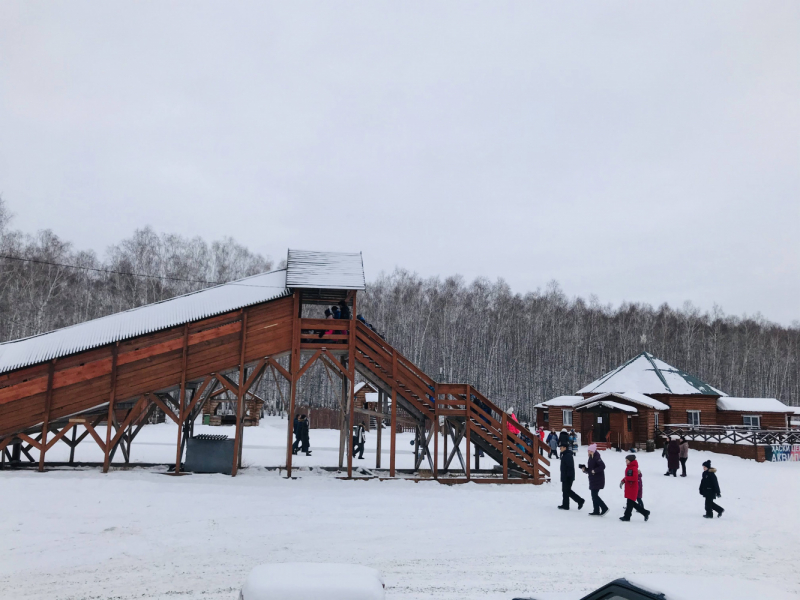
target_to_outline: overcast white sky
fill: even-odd
[[[800,318],[800,9],[798,1],[596,2],[140,2],[38,2],[3,0],[0,4],[0,191],[24,231],[50,228],[82,248],[103,249],[140,226],[212,239],[229,234],[253,249],[281,259],[288,248],[363,251],[368,279],[399,266],[424,274],[504,277],[520,293],[557,279],[569,295],[597,295],[602,302],[639,301],[680,305],[687,299],[708,310],[716,302],[728,313],[757,313],[786,324]]]

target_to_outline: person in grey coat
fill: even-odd
[[[682,436],[679,441],[679,458],[682,470],[681,477],[687,477],[686,468],[686,463],[688,459],[689,449],[689,445],[687,440]]]

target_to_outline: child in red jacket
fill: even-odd
[[[650,515],[650,511],[645,510],[639,505],[637,501],[639,497],[639,474],[638,463],[635,456],[631,454],[626,457],[626,466],[625,475],[620,484],[620,488],[624,487],[624,494],[627,502],[624,516],[619,518],[622,521],[630,521],[633,509],[644,516],[646,522]]]

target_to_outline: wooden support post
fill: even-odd
[[[48,370],[48,378],[45,402],[45,414],[43,423],[41,448],[39,455],[39,464],[38,468],[39,472],[44,472],[44,463],[47,444],[47,434],[49,427],[50,414],[52,403],[53,383],[55,364],[55,359],[50,362]]]
[[[392,393],[391,415],[390,436],[390,477],[395,477],[396,465],[396,444],[397,422],[397,398],[396,383],[392,378]],[[396,371],[396,356],[393,351],[392,362],[392,377],[393,378]]]
[[[234,455],[231,476],[235,477],[241,462],[241,458],[243,442],[243,425],[245,398],[245,353],[246,341],[247,313],[242,308],[241,315],[240,350],[239,377],[237,391],[236,429],[234,443]]]
[[[178,427],[176,457],[176,462],[174,470],[174,475],[179,475],[181,462],[183,451],[182,439],[184,415],[184,411],[186,383],[186,375],[188,356],[188,347],[189,327],[188,323],[184,325],[183,344],[182,360],[181,381],[178,400],[178,416],[177,423]]]
[[[465,472],[467,480],[470,480],[471,476],[471,457],[470,453],[471,431],[471,385],[466,385],[466,398],[465,407],[466,411],[465,424],[465,430],[464,437],[466,441],[465,444],[465,459],[466,465]]]
[[[340,432],[339,449],[339,456],[338,469],[342,470],[344,463],[344,456],[347,446],[346,425],[349,419],[347,412],[347,393],[348,385],[347,378],[343,376],[341,383],[340,409],[339,414],[339,428]]]
[[[451,427],[451,425],[446,415],[443,421],[443,455],[444,459],[443,468],[448,469],[449,467],[448,456],[448,439]]]
[[[381,468],[381,433],[383,426],[383,421],[382,417],[377,417],[376,420],[377,427],[376,438],[376,469]],[[378,412],[383,414],[383,408],[384,404],[383,399],[385,395],[383,391],[379,390],[378,393]]]
[[[503,474],[503,480],[508,480],[508,452],[507,429],[507,413],[503,412],[501,419],[501,432],[500,437],[502,445]]]
[[[111,447],[112,431],[114,419],[114,410],[116,397],[117,362],[118,348],[119,344],[117,341],[112,347],[112,359],[111,376],[109,396],[109,406],[107,416],[106,438],[104,452],[103,473],[107,473],[110,465],[111,457]]]
[[[69,464],[74,464],[74,456],[76,444],[77,426],[73,426],[72,431],[72,437],[70,445],[70,449]]]
[[[434,419],[432,425],[434,440],[434,449],[433,472],[434,479],[438,479],[438,455],[439,427],[439,407],[438,384],[434,383],[434,389],[433,396],[434,400],[433,404],[434,412]]]
[[[287,457],[286,461],[287,477],[291,477],[292,469],[292,460],[293,426],[295,411],[297,381],[295,375],[299,369],[300,355],[300,321],[301,313],[300,292],[295,290],[293,294],[293,316],[292,339],[292,348],[290,358],[290,392],[289,409],[287,413]]]
[[[353,453],[352,436],[354,425],[354,418],[355,412],[354,408],[355,362],[356,328],[357,321],[355,317],[356,311],[356,295],[354,292],[351,316],[348,326],[348,330],[349,334],[348,339],[348,362],[347,369],[350,374],[349,383],[348,401],[349,411],[349,427],[347,437],[349,442],[348,449],[348,465],[347,476],[352,478],[352,467]]]

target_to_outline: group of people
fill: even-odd
[[[577,449],[578,436],[573,428],[568,433],[566,429],[562,429],[559,435],[552,431],[548,435],[545,442],[549,449],[548,459],[554,456],[559,459],[558,447],[566,447],[574,453]],[[540,438],[544,435],[543,430],[540,430]]]
[[[621,521],[630,521],[633,511],[639,512],[647,522],[651,513],[644,507],[642,475],[635,454],[628,454],[626,458],[626,465],[623,478],[620,482],[620,488],[624,490],[626,505]],[[605,487],[605,465],[595,443],[588,446],[588,459],[586,465],[579,465],[580,470],[587,475],[592,499],[593,509],[589,516],[603,516],[609,511],[608,507],[598,493]],[[561,464],[562,502],[557,508],[569,511],[571,499],[577,503],[579,511],[586,501],[571,489],[576,478],[573,451],[569,439],[559,440]],[[711,460],[703,462],[703,471],[699,491],[705,499],[705,511],[704,518],[713,518],[715,511],[720,518],[725,510],[714,501],[721,496],[715,469],[711,465]],[[682,443],[677,438],[669,443],[674,441],[679,451],[677,457],[683,466],[685,475],[685,466],[688,455],[688,442],[682,458],[681,455]],[[665,474],[675,476],[677,466]]]
[[[295,440],[292,446],[292,452],[295,456],[300,451],[304,452],[307,456],[311,456],[309,435],[310,425],[307,415],[303,414],[295,416],[293,424],[293,431],[295,438]]]
[[[689,448],[688,441],[683,437],[679,437],[674,435],[667,438],[665,436],[662,456],[667,457],[668,467],[667,472],[663,475],[677,477],[678,464],[680,464],[682,471],[681,477],[686,477],[686,463],[688,458]]]
[[[339,320],[343,319],[347,320],[351,319],[351,311],[344,300],[340,300],[337,304],[325,309],[324,313],[325,319],[332,320]],[[335,333],[335,330],[321,330],[318,335],[321,339],[325,335],[330,335]]]

